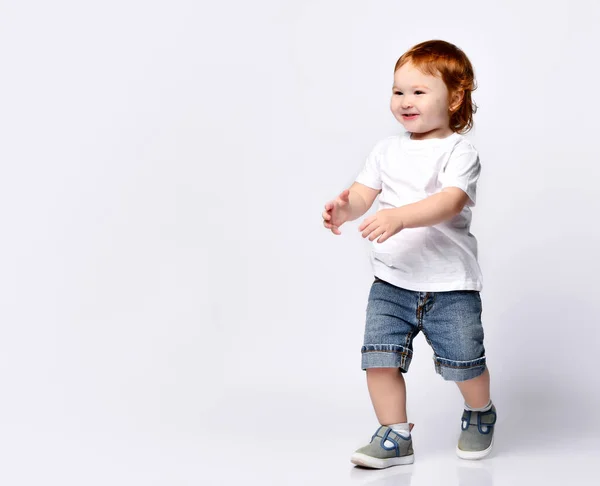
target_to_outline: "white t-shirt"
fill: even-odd
[[[408,131],[379,141],[368,156],[364,167],[355,181],[375,189],[381,189],[379,196],[379,209],[398,207],[419,201],[438,192],[447,187],[459,187],[471,198],[460,213],[449,220],[433,226],[405,229],[381,243],[372,242],[371,261],[374,275],[396,286],[417,291],[482,290],[482,275],[477,259],[477,239],[470,233],[471,209],[476,200],[476,185],[481,170],[477,149],[463,136],[456,132],[444,139],[412,140]]]

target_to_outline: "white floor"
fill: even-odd
[[[535,412],[527,405],[497,401],[499,417],[493,454],[487,460],[472,462],[459,460],[454,453],[461,415],[450,412],[458,400],[452,387],[437,387],[434,395],[443,399],[445,407],[425,401],[417,407],[413,404],[415,464],[382,470],[368,470],[355,467],[349,461],[350,454],[369,439],[376,426],[368,398],[344,385],[329,387],[330,393],[310,394],[283,388],[278,389],[243,388],[199,411],[196,404],[164,395],[165,402],[149,402],[144,406],[125,401],[84,402],[60,409],[47,401],[47,408],[40,402],[4,416],[0,432],[0,484],[14,486],[58,485],[62,486],[237,485],[353,485],[434,486],[599,485],[600,439],[597,426],[577,415],[562,416],[549,406]]]
[[[535,450],[510,453],[500,450],[485,461],[465,462],[453,456],[453,451],[432,451],[422,448],[417,451],[415,464],[408,466],[398,466],[382,470],[371,470],[354,467],[348,460],[348,444],[341,441],[330,441],[326,443],[287,441],[276,446],[263,443],[250,447],[234,461],[218,454],[208,455],[206,475],[200,484],[215,485],[245,484],[250,485],[270,484],[301,485],[363,485],[425,486],[440,485],[479,486],[528,485],[537,484],[546,486],[561,485],[598,485],[598,441],[593,452],[593,444],[581,444],[564,452]]]
[[[462,401],[454,387],[436,386],[427,398],[409,407],[409,419],[415,422],[413,436],[415,463],[409,466],[398,466],[383,470],[372,470],[356,467],[348,461],[351,453],[369,440],[377,425],[367,394],[351,395],[357,391],[343,386],[332,386],[329,394],[305,394],[280,391],[265,392],[248,390],[242,392],[238,399],[231,397],[212,410],[213,420],[222,421],[220,430],[213,429],[202,447],[202,457],[205,465],[203,485],[346,485],[443,486],[600,485],[600,436],[596,415],[574,414],[573,409],[565,411],[553,405],[559,402],[535,393],[530,397],[523,391],[520,401],[504,396],[495,401],[499,413],[493,453],[482,461],[463,461],[454,454],[459,431]]]
[[[355,437],[338,435],[333,437],[319,436],[309,439],[299,433],[297,438],[289,437],[284,440],[276,440],[268,434],[239,438],[212,437],[211,446],[204,449],[203,457],[206,467],[201,484],[212,485],[328,485],[431,486],[435,485],[454,486],[565,485],[600,485],[598,470],[600,459],[600,440],[568,438],[560,443],[546,444],[514,440],[514,436],[498,431],[495,450],[487,459],[480,461],[464,461],[454,455],[454,444],[447,440],[437,447],[432,437],[422,437],[414,430],[415,464],[408,466],[398,466],[382,470],[370,470],[353,466],[349,461],[349,455],[357,445]],[[232,444],[237,444],[236,453],[231,450]]]

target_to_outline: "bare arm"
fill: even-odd
[[[436,225],[455,216],[461,212],[469,197],[466,193],[456,187],[449,187],[418,202],[395,208],[381,210],[364,220],[358,228],[363,237],[368,237],[372,241],[378,238],[377,243],[382,243],[390,237],[405,229]]]
[[[364,214],[370,209],[381,190],[374,189],[357,182],[354,182],[349,189],[350,192],[349,197],[350,213],[349,211],[348,221],[352,221],[357,219]]]
[[[452,218],[461,212],[469,198],[467,194],[459,188],[453,187],[449,187],[441,191],[418,202],[410,204],[397,208],[398,215],[401,220],[404,229],[435,225]]]

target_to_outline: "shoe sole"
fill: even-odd
[[[406,465],[414,463],[414,454],[406,456],[384,459],[377,458],[361,453],[354,453],[351,457],[351,462],[356,465],[370,468],[379,469],[400,465]]]
[[[477,460],[482,459],[488,456],[491,452],[493,445],[494,440],[492,437],[492,441],[490,445],[487,449],[480,451],[464,451],[457,447],[456,452],[459,458],[467,460]]]

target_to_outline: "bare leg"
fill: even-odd
[[[404,378],[398,368],[369,368],[366,370],[367,376],[367,383],[372,403],[378,420],[381,425],[387,425],[407,422],[406,401],[406,387]]]
[[[456,382],[463,396],[466,403],[473,408],[480,408],[485,406],[489,403],[490,397],[490,375],[486,366],[484,373],[475,378],[461,382]]]

